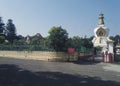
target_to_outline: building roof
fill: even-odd
[[[118,44],[117,43],[116,48],[120,48],[120,44]]]
[[[114,42],[114,41],[110,39],[106,41],[109,43]]]

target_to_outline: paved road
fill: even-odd
[[[118,65],[106,63],[102,63],[84,62],[75,62],[71,63],[65,62],[50,62],[38,61],[24,60],[12,59],[4,58],[0,58],[0,86],[108,86],[120,86],[120,66]]]

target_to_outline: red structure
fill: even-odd
[[[113,54],[112,53],[108,53],[107,56],[104,52],[101,54],[102,58],[102,62],[114,63],[112,62],[114,62],[113,59]]]
[[[112,53],[110,53],[108,54],[109,58],[109,63],[113,63],[113,57]]]
[[[75,53],[75,49],[73,48],[68,48],[68,53],[70,54],[74,54]]]
[[[102,58],[102,62],[104,62],[104,56],[105,58],[104,52],[101,54]]]

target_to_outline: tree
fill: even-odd
[[[44,36],[44,40],[43,44],[45,49],[50,49],[50,41],[49,36],[45,37]]]
[[[30,44],[35,45],[41,45],[43,38],[38,32],[35,36],[32,36],[30,42],[31,40]]]
[[[67,31],[60,26],[61,27],[52,27],[49,31],[50,36],[49,34],[50,43],[51,47],[54,47],[52,48],[56,51],[64,51],[66,48],[66,44],[68,40],[68,35]]]
[[[16,40],[14,40],[14,44],[17,45],[24,45],[25,43],[25,37],[21,35],[18,35]]]
[[[68,42],[67,46],[68,44],[68,47],[71,47],[77,49],[75,50],[80,50],[81,46],[81,38],[78,36],[74,36],[73,38],[69,38]]]
[[[0,38],[0,44],[4,43],[5,39],[5,37],[1,35]]]
[[[114,41],[115,46],[117,43],[118,45],[118,40],[120,40],[120,35],[116,35],[114,38],[115,43]]]
[[[4,27],[5,24],[3,22],[1,16],[0,18],[0,44],[4,43],[5,41],[5,33],[4,35],[5,29],[5,25]]]
[[[120,39],[120,35],[116,35],[114,36],[110,36],[110,40],[111,38],[114,42],[114,46],[117,46],[115,45],[119,43],[118,42]]]
[[[7,34],[7,39],[12,45],[13,43],[13,41],[17,38],[16,33],[16,29],[14,24],[13,24],[11,19],[8,19],[8,22],[6,26]]]
[[[93,44],[90,38],[82,38],[81,41],[81,46],[85,48],[85,49],[89,49],[88,50],[93,48]]]
[[[4,34],[5,26],[4,27],[5,24],[3,22],[1,16],[0,19],[0,35],[3,34]]]

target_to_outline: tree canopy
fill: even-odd
[[[56,51],[62,51],[66,50],[66,44],[68,40],[68,35],[67,31],[60,26],[61,27],[52,27],[49,31],[50,36],[49,34],[50,43],[51,47]]]
[[[3,34],[4,34],[5,26],[4,27],[5,24],[3,22],[1,16],[0,19],[0,35]]]
[[[17,38],[16,33],[16,29],[14,24],[13,24],[11,19],[9,19],[7,25],[6,26],[7,36],[7,40],[12,44],[15,39]]]

